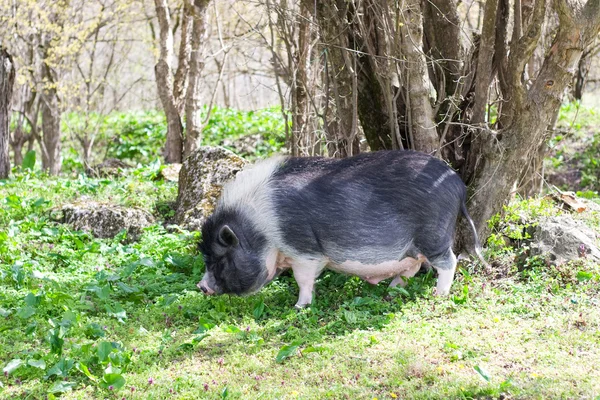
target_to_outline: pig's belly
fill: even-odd
[[[358,261],[348,260],[338,264],[329,264],[329,268],[335,271],[351,275],[359,276],[361,278],[372,284],[376,284],[385,279],[397,276],[421,263],[427,259],[422,255],[420,253],[417,260],[411,257],[407,257],[401,260],[392,260],[374,264],[369,264]]]

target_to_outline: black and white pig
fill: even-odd
[[[457,261],[452,249],[456,221],[460,211],[466,217],[473,231],[477,255],[481,258],[480,245],[474,225],[466,210],[466,188],[460,177],[442,161],[422,153],[410,151],[378,151],[344,159],[275,157],[261,162],[237,174],[234,180],[226,184],[215,211],[202,227],[202,241],[200,248],[205,260],[206,272],[198,287],[206,294],[248,294],[258,291],[282,270],[291,268],[299,288],[297,307],[307,306],[312,300],[314,282],[324,268],[360,277],[373,284],[393,276],[391,286],[404,284],[404,279],[414,276],[423,262],[428,261],[438,272],[436,292],[440,295],[448,295],[454,276]]]

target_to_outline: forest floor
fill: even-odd
[[[516,252],[489,247],[487,257],[507,260],[511,267],[490,277],[478,265],[461,264],[450,297],[440,298],[432,295],[436,277],[427,272],[411,279],[405,289],[388,289],[385,282],[374,287],[356,278],[327,272],[318,280],[314,305],[299,312],[293,308],[298,290],[292,276],[282,276],[257,295],[246,297],[204,297],[195,287],[203,272],[203,262],[197,251],[198,234],[154,225],[146,229],[139,240],[131,243],[123,234],[113,239],[98,239],[53,221],[52,209],[82,197],[146,209],[163,221],[173,215],[169,205],[176,198],[176,184],[154,180],[152,170],[139,167],[120,179],[50,178],[27,172],[0,183],[0,367],[6,372],[0,379],[0,398],[131,399],[259,399],[280,399],[511,398],[600,398],[600,267],[588,261],[556,268],[535,260],[516,261]]]

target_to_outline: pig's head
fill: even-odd
[[[204,257],[206,269],[204,276],[197,286],[206,294],[234,294],[239,295],[248,294],[258,291],[267,281],[268,273],[265,266],[263,254],[265,245],[264,236],[254,229],[251,223],[235,213],[228,215],[218,213],[209,218],[202,228],[202,242],[199,247]]]

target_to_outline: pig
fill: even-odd
[[[452,249],[457,218],[461,211],[473,231],[476,253],[482,261],[481,248],[473,222],[466,209],[466,187],[457,173],[441,160],[420,152],[395,150],[364,153],[345,159],[322,158],[272,157],[238,173],[233,181],[226,184],[214,212],[202,226],[200,249],[205,261],[206,272],[197,286],[206,294],[251,294],[257,292],[284,270],[291,269],[299,288],[299,297],[295,307],[302,308],[312,303],[314,282],[325,268],[360,277],[373,285],[392,277],[390,286],[403,285],[406,279],[416,275],[422,263],[429,263],[437,272],[436,294],[443,295],[449,294],[456,267],[456,257]]]

